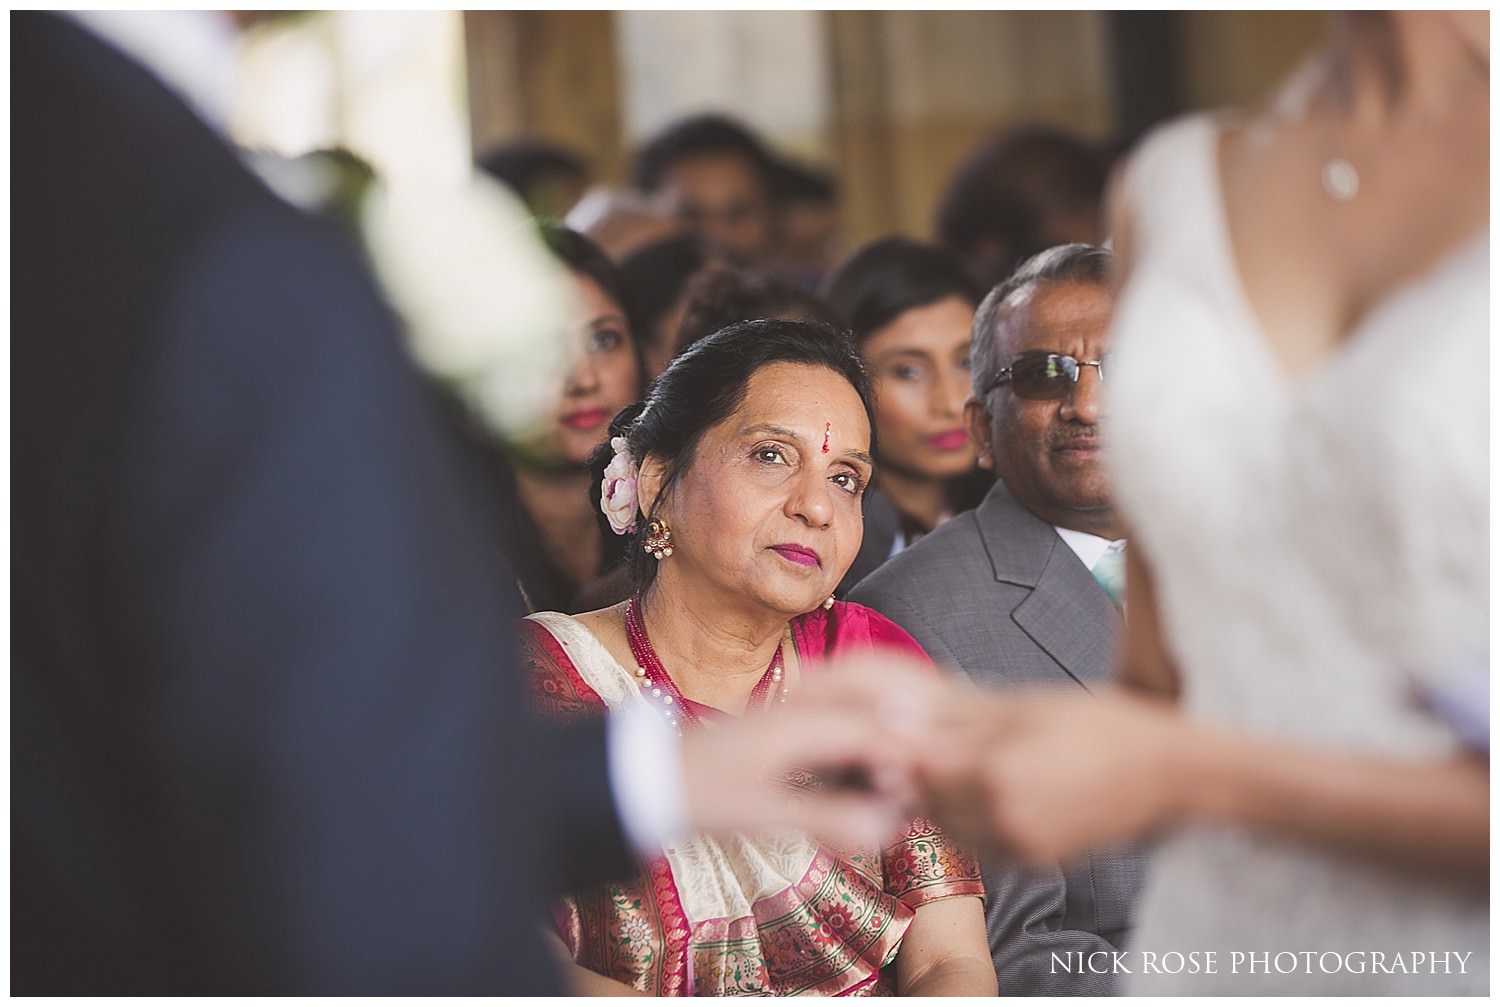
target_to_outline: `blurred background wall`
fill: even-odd
[[[644,138],[681,115],[715,110],[742,119],[780,152],[830,171],[839,180],[845,241],[855,243],[893,231],[929,237],[937,195],[967,150],[999,127],[1026,122],[1058,124],[1122,150],[1154,122],[1184,110],[1258,101],[1269,85],[1312,47],[1324,28],[1318,12],[553,11],[321,12],[284,20],[265,28],[248,44],[235,132],[244,144],[294,156],[318,147],[348,146],[383,171],[465,171],[473,152],[522,135],[556,141],[584,155],[597,182],[624,183],[630,151]]]

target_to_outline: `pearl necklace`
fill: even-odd
[[[1333,200],[1340,203],[1350,203],[1358,194],[1360,187],[1360,176],[1353,164],[1343,157],[1336,155],[1325,162],[1321,171],[1321,179],[1324,191]]]
[[[680,735],[684,726],[701,726],[701,720],[665,669],[651,644],[640,615],[637,597],[626,603],[625,625],[631,653],[637,665],[635,677],[642,696],[652,703]],[[785,636],[777,648],[765,673],[752,691],[747,709],[759,700],[769,708],[774,693],[779,689],[781,702],[785,703],[787,692],[783,661]]]

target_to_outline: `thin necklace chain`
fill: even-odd
[[[642,620],[637,596],[629,600],[625,612],[625,622],[628,642],[636,665],[635,676],[640,692],[680,734],[685,726],[699,726],[701,720],[665,668],[651,643]],[[787,691],[784,660],[784,634],[765,673],[752,690],[747,708],[755,705],[758,700],[768,707],[772,704],[774,694],[779,690],[779,702],[785,702]]]

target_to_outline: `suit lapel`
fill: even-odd
[[[1120,627],[1119,612],[1085,566],[1050,526],[1024,509],[998,482],[976,512],[978,526],[998,581],[1032,588],[1023,601],[1008,615],[1038,647],[1056,661],[1067,675],[1084,688],[1108,680],[1113,673],[1114,641]]]

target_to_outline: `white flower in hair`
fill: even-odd
[[[638,510],[637,480],[639,468],[630,456],[628,442],[624,436],[616,436],[609,442],[615,454],[605,469],[601,485],[601,509],[607,518],[613,531],[618,535],[635,533]]]

